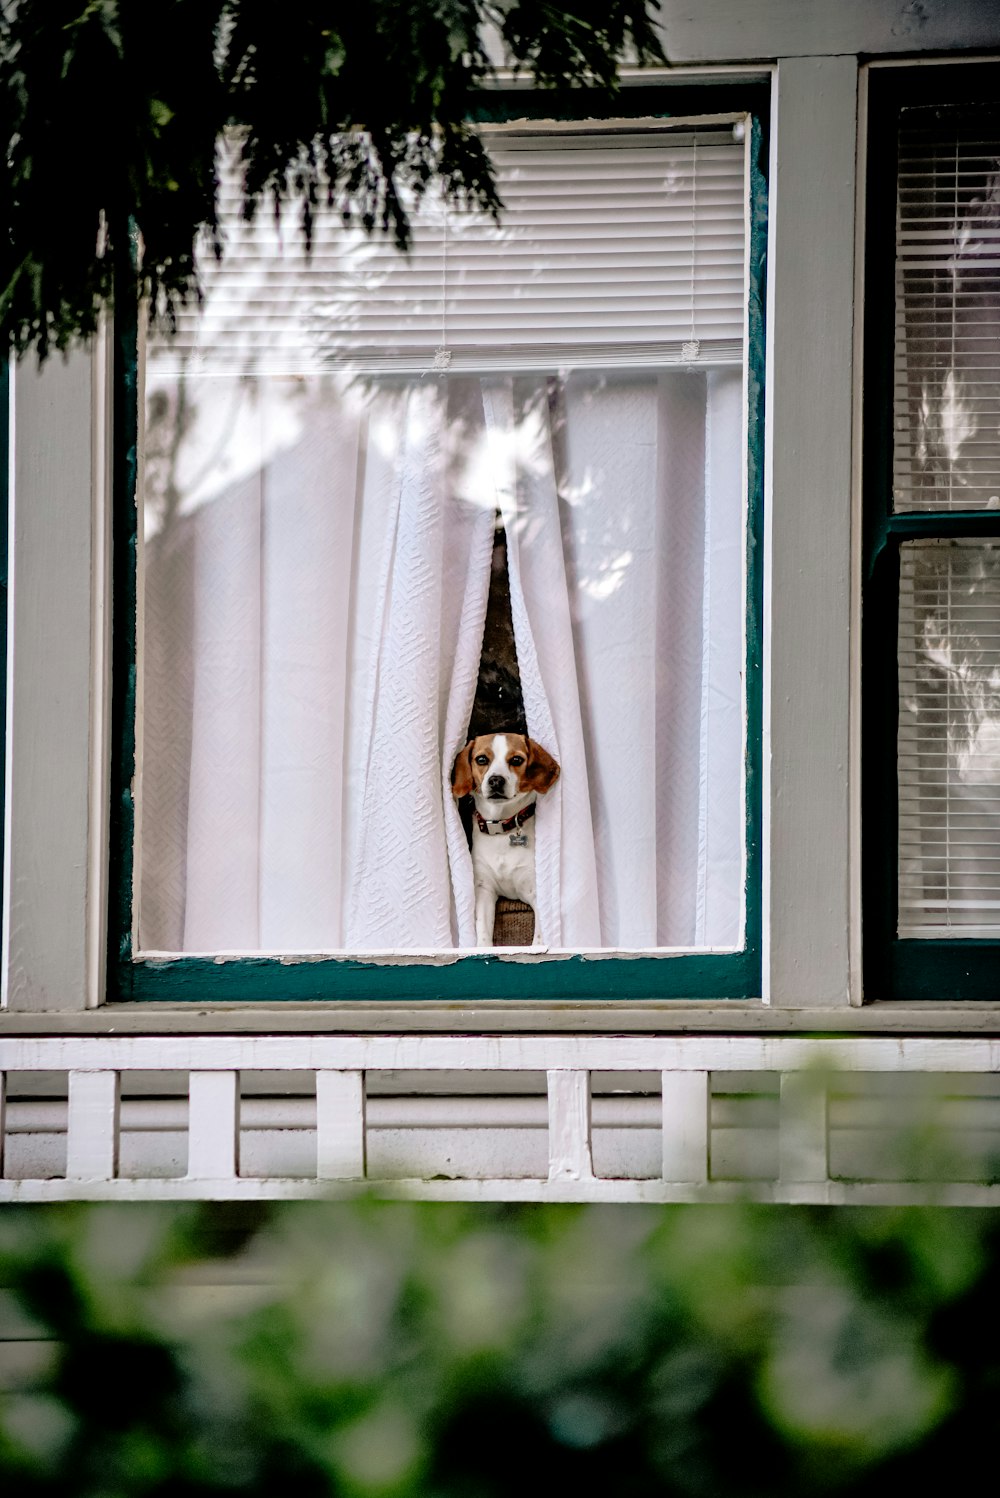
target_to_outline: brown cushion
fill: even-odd
[[[532,943],[534,934],[534,912],[530,906],[522,902],[500,897],[496,903],[493,943],[494,947],[505,946],[529,947]]]

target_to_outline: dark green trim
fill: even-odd
[[[887,969],[888,992],[894,997],[914,1000],[947,1001],[1000,1001],[1000,943],[985,940],[937,939],[914,940],[891,941]]]
[[[510,960],[487,953],[431,964],[380,964],[364,960],[321,958],[291,962],[277,958],[132,960],[131,933],[133,864],[136,671],[136,332],[134,318],[119,329],[115,386],[115,622],[112,726],[114,748],[108,993],[112,999],[205,1002],[211,1000],[366,1000],[472,1002],[477,1000],[750,999],[761,994],[762,903],[761,762],[763,596],[763,479],[767,185],[769,96],[767,85],[697,88],[673,85],[624,91],[614,115],[641,117],[739,112],[751,112],[749,349],[748,353],[749,451],[748,456],[747,789],[746,947],[731,954]],[[511,93],[490,95],[488,119],[608,117],[608,105],[582,90],[569,95]]]
[[[562,959],[513,961],[490,954],[475,954],[440,963],[387,964],[351,959],[320,959],[289,963],[272,958],[245,958],[222,962],[206,957],[132,963],[132,988],[120,997],[161,1001],[259,1000],[428,1001],[463,1003],[484,1000],[568,1000],[591,1001],[651,999],[746,998],[760,959],[746,952],[731,955],[617,958],[586,958],[578,955]]]
[[[892,513],[892,498],[897,140],[900,111],[907,106],[994,103],[1000,95],[1000,67],[995,63],[916,68],[903,65],[871,72],[868,116],[865,287],[863,522],[864,576],[862,643],[862,718],[864,739],[862,884],[865,994],[873,999],[990,1000],[1000,999],[1000,941],[898,939],[898,787],[897,783],[898,683],[897,644],[900,546],[910,540],[969,536],[1000,538],[1000,513],[987,511]]]
[[[623,88],[611,105],[600,92],[586,89],[530,91],[513,89],[490,90],[479,96],[483,103],[469,114],[478,123],[493,124],[525,119],[567,120],[576,121],[641,118],[702,117],[714,114],[751,113],[759,119],[767,142],[770,90],[767,82],[732,83],[698,86],[689,80],[664,80],[656,84]]]
[[[865,578],[870,579],[874,576],[881,558],[887,550],[896,551],[906,541],[968,537],[1000,539],[1000,511],[976,511],[926,512],[908,512],[883,517],[877,530],[873,530],[869,543]]]
[[[138,393],[137,322],[135,308],[119,312],[116,320],[113,422],[113,529],[112,594],[114,601],[111,723],[112,765],[109,846],[110,851],[108,960],[109,964],[109,996],[131,997],[132,959],[132,917],[136,690],[137,550],[137,496]]]
[[[751,120],[750,180],[750,216],[747,381],[748,429],[747,634],[746,688],[747,735],[746,782],[747,869],[745,886],[746,958],[753,968],[747,975],[752,983],[739,996],[759,996],[762,986],[762,900],[763,878],[762,784],[764,566],[763,562],[764,502],[765,337],[768,207],[767,167],[769,151],[767,110],[754,111]],[[711,988],[700,991],[700,997],[713,997]]]

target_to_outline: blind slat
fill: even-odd
[[[317,209],[311,258],[304,251],[294,210],[278,226],[264,203],[251,224],[242,219],[233,161],[221,194],[221,231],[227,250],[220,266],[205,256],[203,306],[182,311],[174,338],[156,334],[148,351],[149,379],[240,370],[258,375],[343,369],[379,373],[406,373],[444,367],[469,370],[628,363],[626,348],[634,345],[637,362],[735,362],[741,358],[745,307],[745,150],[728,127],[619,133],[597,128],[575,135],[491,131],[488,140],[505,209],[501,224],[448,207],[430,192],[413,213],[413,250],[401,256],[390,243],[343,227],[336,209]]]

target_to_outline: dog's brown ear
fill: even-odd
[[[526,771],[521,777],[521,789],[533,789],[540,794],[547,792],[555,782],[560,773],[560,766],[554,759],[541,745],[529,738],[527,742],[530,757]]]
[[[451,776],[452,793],[457,800],[473,792],[474,786],[472,767],[472,751],[475,740],[470,740],[457,756],[452,769]]]

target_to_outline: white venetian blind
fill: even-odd
[[[997,937],[1000,933],[1000,543],[966,539],[911,542],[902,545],[900,570],[898,783],[899,787],[899,935],[903,937]]]
[[[278,374],[345,369],[367,374],[681,363],[735,363],[741,358],[744,319],[746,176],[742,125],[729,123],[701,128],[590,126],[494,129],[486,133],[505,207],[500,223],[446,206],[437,195],[425,199],[414,219],[413,248],[402,256],[384,236],[345,229],[335,209],[317,213],[312,256],[306,256],[294,212],[278,228],[265,207],[250,226],[240,220],[236,178],[230,172],[222,191],[222,216],[227,252],[220,266],[203,256],[204,305],[183,313],[174,339],[157,338],[150,351],[160,371]]]
[[[921,107],[902,111],[899,138],[897,237],[893,501],[897,510],[950,510],[1000,507],[1000,110],[994,105],[944,109]]]

